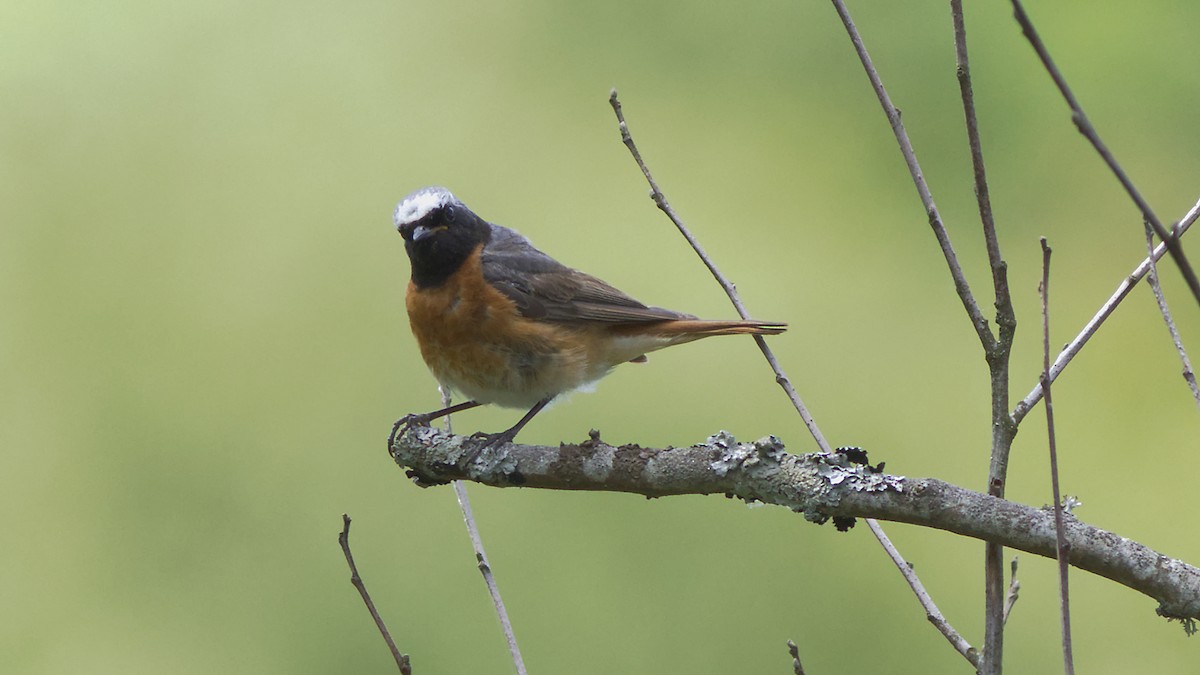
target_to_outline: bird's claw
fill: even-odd
[[[514,439],[516,434],[513,429],[493,433],[481,432],[476,432],[469,437],[472,441],[476,441],[458,463],[460,467],[470,466],[480,455],[484,450],[497,448],[510,442]]]
[[[492,433],[482,432],[476,432],[469,437],[472,439],[482,441],[480,448],[495,447],[511,442],[516,435],[509,430],[505,431]]]
[[[395,421],[389,436],[387,444],[389,455],[394,445],[396,438],[413,426],[428,426],[431,419],[427,414],[408,414]]]

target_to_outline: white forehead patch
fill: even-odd
[[[394,212],[394,222],[397,227],[420,220],[436,209],[444,206],[455,201],[454,197],[447,189],[440,187],[427,187],[412,193],[399,203]]]

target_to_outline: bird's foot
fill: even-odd
[[[387,446],[390,455],[393,446],[394,446],[396,438],[413,426],[428,426],[430,421],[436,418],[430,413],[423,414],[409,414],[397,420],[394,424],[388,439]]]
[[[513,441],[519,429],[514,428],[495,433],[477,432],[469,436],[472,442],[469,451],[457,462],[460,467],[470,466],[480,455],[484,450],[498,448]]]

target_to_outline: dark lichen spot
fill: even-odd
[[[412,469],[405,470],[405,476],[410,479],[418,486],[423,488],[447,484],[451,481],[432,477]]]
[[[835,452],[844,456],[853,464],[867,464],[868,460],[868,455],[866,451],[860,447],[856,446],[845,446],[836,448]]]

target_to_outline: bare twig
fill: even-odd
[[[984,350],[990,371],[993,399],[993,445],[989,470],[989,493],[1003,497],[1009,451],[1015,428],[1008,410],[1009,356],[1016,324],[1008,289],[1006,269],[996,236],[974,106],[961,5],[957,0],[952,0],[959,82],[964,106],[978,201],[993,278],[999,336],[993,334],[971,291],[903,124],[900,111],[892,102],[843,0],[833,0],[833,4],[848,34],[893,131],[935,236],[941,248],[960,299]],[[989,657],[980,664],[986,672],[990,662],[1000,663],[1002,648],[1002,549],[989,542],[985,551],[987,618],[985,652]]]
[[[965,23],[961,0],[951,0],[950,4],[955,37],[957,76],[959,84],[973,169],[975,189],[989,262],[992,272],[996,299],[997,321],[1003,335],[1004,327],[1015,328],[1015,320],[1007,278],[1007,265],[1002,256],[995,226],[974,100],[967,44]]]
[[[471,506],[465,483],[460,480],[454,480],[453,487],[475,555],[478,568],[483,577],[502,628],[516,671],[520,675],[526,675],[526,670],[514,631],[492,570],[487,558]],[[450,391],[439,387],[442,397],[443,407],[449,407],[451,403]],[[452,425],[451,416],[447,415],[444,422],[446,431],[452,433]]]
[[[1065,675],[1073,675],[1074,671],[1070,621],[1068,571],[1069,547],[1066,540],[1062,500],[1060,491],[1055,429],[1050,380],[1049,293],[1049,276],[1051,253],[1046,238],[1042,237],[1040,241],[1042,252],[1042,277],[1039,286],[1039,293],[1041,297],[1043,338],[1043,365],[1042,384],[1045,397],[1045,409],[1046,413],[1056,539],[1056,549],[1059,577],[1063,658]]]
[[[613,89],[610,94],[609,101],[617,118],[622,141],[629,151],[651,187],[651,197],[658,208],[664,212],[688,242],[726,293],[739,315],[744,319],[751,318],[734,285],[723,275],[695,237],[671,207],[643,159],[633,139],[625,119],[617,90]],[[831,448],[768,344],[762,336],[754,335],[754,339],[775,375],[776,381],[787,395],[822,452],[831,452]]]
[[[1151,265],[1147,275],[1148,282],[1182,364],[1182,374],[1191,391],[1195,401],[1200,407],[1200,389],[1197,385],[1195,373],[1167,303],[1158,278],[1156,266],[1153,261],[1154,243],[1152,228],[1147,223],[1145,227],[1147,246],[1150,256]]]
[[[1019,0],[1012,0],[1015,17],[1021,27],[1022,31],[1072,111],[1072,120],[1077,128],[1090,142],[1134,202],[1145,220],[1163,242],[1187,283],[1197,302],[1200,303],[1200,283],[1176,236],[1166,230],[1152,209],[1104,143],[1067,84],[1064,77],[1053,61]]]
[[[670,206],[640,154],[628,128],[615,88],[610,95],[610,102],[617,117],[623,142],[629,150],[651,187],[651,195],[657,206],[666,214],[688,241],[716,279],[724,289],[742,318],[750,318],[734,285],[728,281],[705,252],[698,241]],[[830,453],[829,446],[764,339],[760,336],[754,336],[758,345],[776,376],[777,382],[781,385],[823,452]],[[929,597],[916,575],[908,566],[900,570],[918,598]],[[870,529],[890,555],[899,555],[878,524],[873,522]],[[939,627],[958,635],[943,619]]]
[[[902,557],[874,518],[868,518],[864,520],[879,540],[897,568],[906,579],[926,613],[926,617],[962,656],[976,668],[980,665],[980,655],[950,624],[944,617],[916,575],[912,566]]]
[[[956,290],[985,351],[990,351],[995,340],[968,284],[921,169],[914,150],[902,123],[900,110],[894,106],[873,64],[847,8],[841,0],[831,0],[846,29],[880,103],[888,119],[907,165],[934,234],[941,248],[953,279]]]
[[[409,656],[399,651],[383,620],[379,614],[357,570],[349,545],[349,531],[351,519],[347,514],[343,514],[343,528],[339,535],[338,540],[351,571],[351,582],[358,591],[369,611],[378,629],[385,640],[395,660],[400,672],[404,675],[411,675],[412,671]]]
[[[1009,412],[1009,361],[1017,324],[1007,278],[1007,265],[1002,257],[996,232],[973,96],[966,36],[966,31],[961,0],[950,0],[956,52],[957,72],[974,175],[975,190],[994,287],[998,335],[985,354],[989,366],[991,385],[993,435],[989,479],[992,494],[1003,497],[1003,486],[1006,479],[1009,452],[1017,428]],[[998,577],[1003,575],[997,567]]]
[[[1017,323],[1007,279],[1007,266],[1001,255],[999,241],[996,233],[973,95],[965,23],[961,0],[950,0],[955,43],[957,72],[974,175],[975,190],[993,281],[998,332],[997,338],[985,354],[990,374],[992,414],[992,440],[988,477],[989,493],[999,497],[1004,496],[1010,452],[1017,426],[1009,412],[1010,358]],[[985,653],[988,657],[982,671],[999,672],[1004,624],[1004,604],[1003,549],[990,541],[985,547]]]
[[[1060,352],[1051,368],[1050,377],[1051,382],[1055,381],[1059,375],[1136,285],[1149,271],[1153,261],[1158,260],[1166,253],[1166,246],[1160,243],[1154,250],[1154,254],[1143,261],[1120,283],[1115,291],[1087,323],[1076,337]],[[1019,423],[1042,398],[1042,387],[1040,381],[1033,389],[1014,409],[1012,415],[1015,422]],[[1200,201],[1197,202],[1174,229],[1182,236],[1200,216]]]
[[[1011,575],[1008,593],[1006,598],[1003,616],[1004,623],[1006,623],[1019,597],[1020,583],[1017,577],[1018,563],[1018,559],[1015,555],[1011,562]]]
[[[788,639],[787,644],[789,653],[792,657],[792,663],[794,675],[805,675],[805,674],[799,655],[798,648],[794,641]]]
[[[892,128],[934,233],[941,247],[960,299],[979,338],[989,364],[993,394],[993,445],[988,479],[989,492],[998,497],[1003,497],[1009,451],[1015,427],[1008,413],[1008,362],[1016,323],[1009,298],[1006,273],[995,232],[973,103],[961,6],[957,3],[952,4],[959,78],[976,181],[976,191],[993,274],[1000,338],[993,334],[971,291],[904,127],[899,109],[893,104],[869,55],[845,4],[840,0],[832,0]],[[1002,655],[1003,637],[1002,609],[1003,593],[1002,549],[990,542],[985,550],[985,565],[987,621],[982,672],[997,672]],[[988,670],[994,662],[996,670]]]
[[[393,458],[424,486],[461,478],[493,486],[635,493],[651,497],[687,494],[730,494],[738,498],[783,506],[817,522],[836,516],[875,518],[935,528],[1051,558],[1055,558],[1054,518],[1049,512],[972,491],[934,479],[902,477],[878,473],[860,465],[848,465],[844,455],[809,454],[789,455],[780,440],[770,437],[743,444],[722,431],[699,446],[659,449],[636,446],[613,447],[596,438],[581,443],[546,446],[506,444],[467,467],[455,464],[475,446],[472,439],[417,425],[404,431],[392,449]],[[1159,600],[1159,615],[1178,618],[1200,617],[1200,570],[1133,541],[1071,518],[1065,519],[1073,566],[1110,579]]]
[[[503,630],[514,666],[518,675],[526,675],[526,670],[513,628],[490,565],[487,559],[473,515],[465,485],[460,479],[452,483],[475,553],[478,568],[484,579]]]

